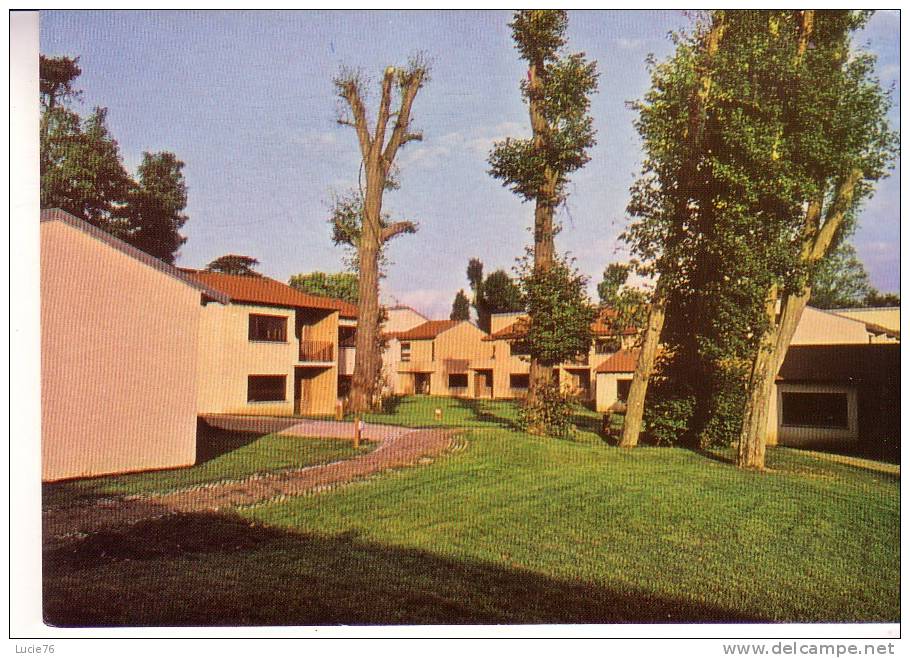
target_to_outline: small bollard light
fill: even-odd
[[[359,448],[361,439],[361,435],[363,427],[363,422],[359,416],[356,416],[354,422],[354,447],[355,449]]]
[[[337,421],[341,421],[344,414],[343,403],[340,399],[336,403],[335,412],[335,416]]]
[[[441,420],[442,418],[443,413],[441,408],[435,408],[434,413],[435,419],[437,420]]]

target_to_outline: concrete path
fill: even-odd
[[[43,530],[45,546],[93,532],[139,521],[179,513],[214,511],[227,507],[254,504],[284,497],[318,492],[389,469],[421,463],[445,451],[463,449],[463,439],[456,438],[459,431],[450,429],[416,429],[379,425],[366,425],[363,436],[381,444],[369,453],[351,459],[323,465],[288,470],[236,480],[203,485],[168,493],[131,496],[94,502],[90,504],[45,510],[43,516]],[[279,433],[293,436],[342,438],[353,436],[353,423],[303,420],[282,428]]]

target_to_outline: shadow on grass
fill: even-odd
[[[704,622],[763,621],[740,612],[628,588],[612,589],[588,583],[559,580],[519,568],[483,562],[447,558],[423,550],[396,548],[359,539],[355,532],[323,537],[256,525],[238,517],[218,514],[193,514],[146,521],[116,532],[101,532],[44,553],[44,617],[48,624],[65,627],[118,626],[390,624]]]
[[[269,432],[253,431],[243,431],[217,428],[200,419],[197,423],[196,458],[195,464],[199,465],[212,460],[220,456],[248,445],[265,436]]]
[[[491,409],[486,400],[469,398],[458,397],[453,398],[458,406],[468,411],[472,416],[469,420],[492,425],[499,428],[515,431],[522,431],[516,420],[494,413]]]

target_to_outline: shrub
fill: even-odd
[[[561,389],[558,383],[550,382],[540,387],[536,401],[526,400],[519,410],[518,422],[520,427],[526,432],[544,436],[551,436],[559,438],[572,438],[575,434],[575,427],[572,421],[575,403],[568,391]]]

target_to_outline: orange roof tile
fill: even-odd
[[[462,320],[430,320],[409,330],[388,334],[388,336],[402,340],[420,340],[433,339],[444,332],[463,322]]]
[[[300,308],[310,308],[339,311],[341,317],[350,318],[357,318],[357,306],[337,299],[304,293],[292,287],[265,276],[244,276],[197,270],[183,269],[184,272],[197,282],[220,291],[230,297],[232,301],[276,306]]]
[[[596,319],[591,324],[592,335],[599,336],[626,335],[632,335],[636,333],[636,329],[629,327],[618,334],[609,323],[608,320],[616,317],[617,313],[611,309],[603,309],[599,313]],[[512,340],[524,337],[527,333],[529,325],[529,321],[527,317],[523,317],[485,338],[483,340]]]
[[[595,370],[596,373],[630,373],[635,371],[639,355],[639,350],[626,350],[624,349],[617,352],[607,359],[599,366]]]

